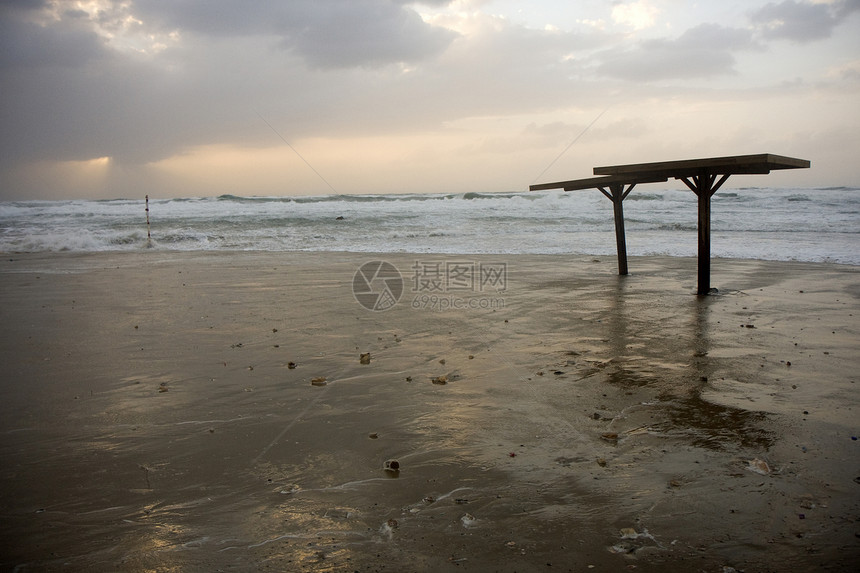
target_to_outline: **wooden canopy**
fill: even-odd
[[[648,163],[616,166],[595,167],[593,171],[595,175],[639,175],[643,174],[658,175],[679,179],[695,175],[703,169],[719,174],[767,174],[773,170],[804,168],[810,168],[810,161],[771,154],[758,154],[740,156]]]
[[[618,256],[619,274],[624,275],[628,274],[622,202],[637,184],[664,182],[671,178],[683,181],[698,197],[698,294],[702,295],[710,293],[710,198],[732,174],[767,174],[773,170],[810,168],[810,161],[770,154],[736,156],[599,167],[592,169],[596,177],[530,186],[530,190],[562,189],[566,191],[586,189],[598,189],[613,202]]]

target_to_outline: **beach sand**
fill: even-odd
[[[307,253],[142,253],[5,254],[0,265],[0,437],[0,569],[23,571],[714,571],[851,571],[860,564],[860,447],[856,388],[860,370],[860,269],[851,266],[714,259],[711,281],[720,294],[697,298],[695,259],[630,258],[631,276],[618,277],[613,257]],[[353,296],[353,277],[363,262],[384,259],[402,272],[403,291],[397,304],[385,311],[367,311]],[[447,285],[433,282],[447,262],[476,271]],[[399,463],[398,473],[383,469],[391,459]]]

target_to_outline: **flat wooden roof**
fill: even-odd
[[[770,154],[748,155],[636,164],[600,167],[593,168],[594,175],[613,175],[617,176],[626,175],[657,175],[678,178],[694,176],[704,170],[711,174],[766,174],[773,170],[804,168],[809,168],[811,164],[806,160]]]
[[[683,179],[706,173],[710,175],[754,174],[767,174],[773,170],[809,168],[812,163],[806,160],[770,154],[756,154],[724,157],[596,167],[592,170],[597,177],[533,185],[528,188],[532,191],[554,189],[575,190],[597,188],[618,184],[626,185],[642,183],[665,182],[670,178]]]
[[[582,179],[542,184],[532,185],[528,188],[532,191],[554,189],[563,189],[567,191],[586,189],[592,189],[609,186],[613,184],[651,183],[668,181],[668,177],[660,176],[653,176],[623,175],[619,176],[611,175],[595,177]]]

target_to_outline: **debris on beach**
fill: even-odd
[[[647,434],[650,430],[648,426],[641,426],[629,429],[624,432],[625,435],[630,436],[638,435],[643,434]]]
[[[330,508],[326,510],[323,516],[327,518],[342,519],[349,519],[353,516],[353,511],[347,508],[341,508],[337,507],[335,508]]]
[[[617,444],[618,440],[618,434],[616,433],[605,433],[601,435],[601,439],[602,439],[611,443],[616,444]]]
[[[393,536],[393,532],[399,525],[396,519],[392,518],[383,523],[379,530],[381,534],[388,538],[390,540]]]
[[[167,382],[161,382],[159,386],[158,391],[160,393],[164,393],[169,391],[169,389],[167,386]]]
[[[378,439],[378,433],[374,432],[372,433],[371,433],[367,436],[371,439]]]
[[[297,365],[296,363],[291,361],[287,365],[288,369],[294,369],[298,366]]]
[[[622,554],[633,556],[645,550],[656,550],[664,548],[647,529],[643,529],[642,533],[637,532],[634,528],[622,528],[619,533],[622,541],[608,548],[611,553]]]
[[[371,360],[371,356],[369,352],[367,353],[362,353],[360,356],[360,364],[365,364],[363,365],[369,364]]]
[[[466,513],[460,519],[464,527],[470,527],[474,525],[477,520],[472,514]]]
[[[327,383],[326,377],[316,377],[312,379],[311,380],[311,385],[316,386],[325,386]]]
[[[388,459],[383,464],[383,470],[390,475],[395,476],[399,475],[400,468],[400,464],[398,460],[394,459]]]
[[[748,470],[761,475],[769,475],[772,471],[770,467],[766,461],[756,458],[747,462],[747,468]]]
[[[449,378],[445,375],[440,375],[442,376],[438,376],[431,379],[431,382],[436,385],[443,385],[447,384]]]
[[[815,509],[817,507],[827,507],[827,505],[818,501],[810,494],[805,494],[799,497],[799,504],[801,508],[809,510]]]

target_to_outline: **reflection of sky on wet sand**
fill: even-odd
[[[761,416],[741,409],[719,407],[702,402],[698,395],[708,386],[708,379],[715,367],[708,356],[710,345],[708,319],[711,300],[688,296],[657,297],[650,293],[644,298],[631,277],[607,277],[604,283],[586,297],[593,307],[572,307],[563,320],[553,316],[541,317],[555,335],[554,339],[544,334],[544,347],[556,348],[554,359],[542,374],[553,375],[553,379],[574,384],[588,380],[593,384],[604,382],[623,395],[640,397],[639,402],[627,397],[627,407],[613,417],[606,429],[614,431],[634,430],[663,434],[670,427],[677,437],[696,440],[697,434],[701,434],[701,443],[714,447],[729,446],[752,430]],[[633,419],[647,424],[644,428],[633,425]],[[608,420],[609,412],[598,413],[601,419]],[[569,342],[565,342],[565,332],[569,332]]]
[[[709,382],[718,368],[709,357],[712,344],[710,318],[717,297],[690,296],[681,301],[673,316],[642,322],[642,317],[648,315],[650,304],[660,304],[655,301],[643,303],[626,287],[630,277],[618,276],[607,298],[609,311],[606,319],[609,335],[604,340],[612,359],[602,368],[606,381],[620,387],[653,387],[659,390],[654,404],[650,406],[648,431],[659,435],[682,437],[699,447],[720,449],[736,445],[767,449],[775,438],[760,426],[766,415],[761,412],[715,404],[702,399],[702,392],[709,388]]]

